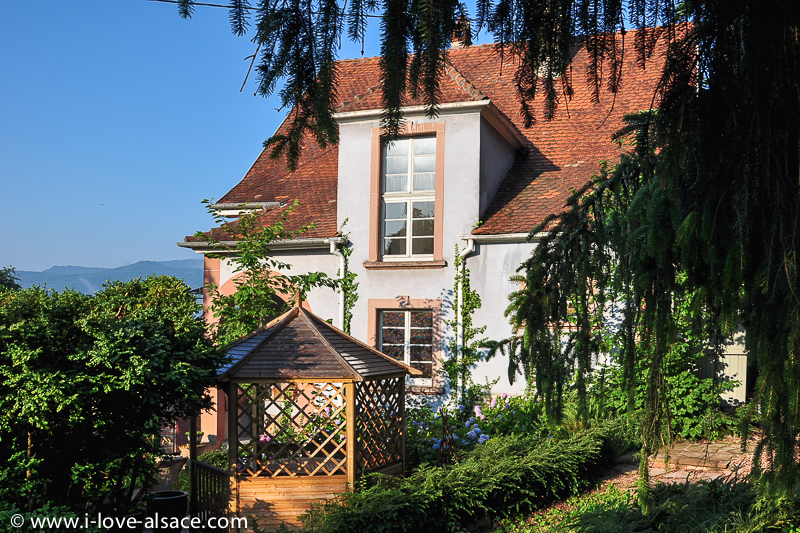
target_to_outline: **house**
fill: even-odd
[[[572,96],[561,95],[559,108],[552,118],[540,118],[531,128],[524,128],[514,84],[516,62],[493,45],[453,47],[441,83],[441,103],[438,117],[426,118],[422,102],[409,98],[405,108],[405,128],[400,140],[384,147],[381,142],[381,98],[379,58],[344,60],[338,64],[338,108],[339,144],[322,149],[308,137],[295,173],[288,173],[284,159],[271,160],[267,149],[261,153],[245,177],[214,205],[220,212],[234,216],[243,209],[260,209],[258,218],[266,224],[274,221],[286,204],[298,200],[300,205],[290,219],[294,228],[313,222],[317,228],[294,240],[278,243],[273,250],[298,273],[320,271],[335,277],[342,266],[341,246],[352,245],[348,268],[358,275],[358,301],[352,311],[351,335],[423,371],[423,375],[407,381],[410,394],[442,395],[448,388],[437,372],[448,353],[448,341],[459,340],[459,332],[444,323],[456,316],[453,307],[456,244],[471,273],[471,285],[482,297],[482,306],[474,315],[475,324],[487,326],[485,337],[502,340],[511,333],[504,314],[510,293],[518,288],[510,279],[537,244],[528,240],[529,231],[550,214],[562,210],[571,190],[583,186],[597,170],[599,160],[614,160],[618,153],[609,138],[620,127],[622,114],[652,107],[664,59],[657,52],[645,69],[636,64],[633,52],[624,57],[622,88],[615,95],[606,90],[604,78],[597,99],[585,80],[589,59],[585,48],[577,49],[567,75],[572,76]],[[506,361],[501,356],[476,366],[472,378],[477,382],[498,379],[494,391],[512,393],[524,390],[522,379],[509,382]],[[327,289],[315,289],[307,296],[307,303],[316,314],[331,319],[337,328],[343,325],[343,298]],[[224,292],[233,290],[233,272],[228,261],[205,257],[205,281],[217,284]],[[188,236],[181,245],[202,253],[211,251],[203,239]],[[217,228],[209,233],[225,240]],[[543,98],[534,104],[543,109]]]

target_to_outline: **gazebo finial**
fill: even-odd
[[[295,308],[301,308],[302,306],[302,290],[299,285],[296,288]]]

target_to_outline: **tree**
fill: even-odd
[[[196,232],[195,237],[208,243],[217,250],[207,256],[230,261],[233,266],[235,291],[231,294],[223,294],[215,284],[207,284],[206,288],[210,294],[210,308],[214,322],[211,334],[218,344],[224,346],[256,330],[287,310],[287,301],[296,301],[296,297],[304,297],[308,290],[315,287],[324,287],[345,292],[346,313],[352,309],[357,298],[355,275],[347,269],[348,260],[345,260],[345,271],[339,273],[340,278],[334,279],[321,272],[313,272],[305,274],[290,274],[291,265],[281,260],[273,254],[271,248],[276,241],[296,238],[313,229],[313,225],[303,226],[296,230],[287,230],[287,224],[298,203],[283,209],[273,222],[264,224],[258,212],[243,213],[234,222],[228,222],[212,208],[210,200],[203,200],[208,206],[209,212],[220,227],[210,232]],[[349,320],[346,314],[344,328],[349,329]],[[351,251],[344,249],[345,258],[349,257]],[[236,243],[221,242],[221,238]]]
[[[17,290],[22,289],[18,282],[20,277],[16,273],[16,269],[12,266],[0,268],[0,290],[6,289],[13,290]]]
[[[768,492],[791,493],[800,475],[795,451],[800,439],[800,278],[797,261],[800,254],[800,12],[792,0],[780,0],[766,6],[752,0],[630,0],[477,0],[472,30],[487,29],[518,61],[516,80],[520,104],[530,126],[535,120],[533,101],[543,97],[546,116],[570,97],[570,76],[564,76],[574,44],[582,42],[592,58],[586,81],[599,92],[599,69],[606,69],[612,93],[624,84],[619,66],[626,53],[645,63],[655,50],[656,36],[665,35],[669,44],[666,64],[652,111],[640,119],[638,142],[628,164],[613,172],[604,194],[631,199],[631,205],[620,214],[622,230],[570,241],[594,258],[601,273],[609,243],[628,235],[629,243],[618,243],[629,279],[630,297],[639,300],[634,317],[628,316],[624,328],[644,327],[653,349],[649,425],[665,408],[660,366],[672,340],[670,330],[675,280],[685,274],[687,289],[699,295],[716,336],[730,333],[741,323],[747,328],[750,356],[760,371],[754,401],[766,433],[757,454],[766,453],[761,486]],[[460,20],[469,15],[464,4],[450,1],[387,0],[382,3],[367,1],[264,2],[253,8],[244,0],[231,2],[233,30],[242,35],[255,20],[255,41],[261,53],[259,91],[271,94],[282,75],[288,80],[280,94],[292,117],[290,127],[268,141],[275,155],[286,149],[290,166],[296,159],[303,133],[308,130],[323,144],[336,141],[336,127],[330,116],[335,104],[335,46],[345,28],[350,39],[363,40],[367,17],[377,14],[381,20],[381,63],[383,71],[384,124],[390,137],[398,132],[403,95],[422,93],[433,115],[436,111],[437,81],[446,60],[450,37]],[[578,298],[578,310],[587,309],[592,277],[583,279],[558,298]],[[592,347],[589,315],[579,313],[576,342]],[[528,317],[544,324],[562,312],[555,306]],[[636,192],[626,191],[623,175],[633,171],[642,185]],[[613,34],[635,28],[632,48]],[[548,363],[524,346],[538,372]],[[578,389],[590,369],[579,357]],[[179,0],[183,16],[191,15],[192,0]],[[521,299],[516,305],[525,316],[531,299]],[[576,208],[570,216],[579,218],[595,209]],[[561,387],[570,375],[562,375],[554,383]],[[633,358],[636,350],[631,346],[622,356]]]
[[[59,293],[36,287],[0,293],[0,459],[0,499],[30,510],[50,502],[71,507],[77,511],[121,506],[130,501],[132,489],[146,481],[161,426],[198,413],[211,405],[205,389],[211,385],[224,357],[213,347],[198,316],[200,308],[182,281],[165,276],[108,283],[92,297],[68,290]]]

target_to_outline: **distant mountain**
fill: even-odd
[[[129,265],[113,268],[70,266],[55,266],[41,272],[23,271],[16,272],[20,279],[19,283],[24,288],[36,285],[46,286],[50,289],[61,290],[65,288],[70,288],[89,295],[100,289],[106,280],[118,280],[125,281],[153,274],[158,275],[168,275],[183,279],[191,288],[198,288],[202,286],[203,280],[203,258],[193,259],[162,261],[142,261]]]

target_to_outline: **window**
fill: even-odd
[[[436,137],[420,137],[400,139],[383,147],[383,178],[382,183],[383,211],[383,259],[433,258],[434,244],[435,193],[436,175]]]
[[[378,347],[383,353],[423,372],[421,377],[409,378],[409,383],[413,385],[430,386],[433,381],[434,357],[434,311],[429,309],[421,310],[383,310],[379,312],[379,340]]]

